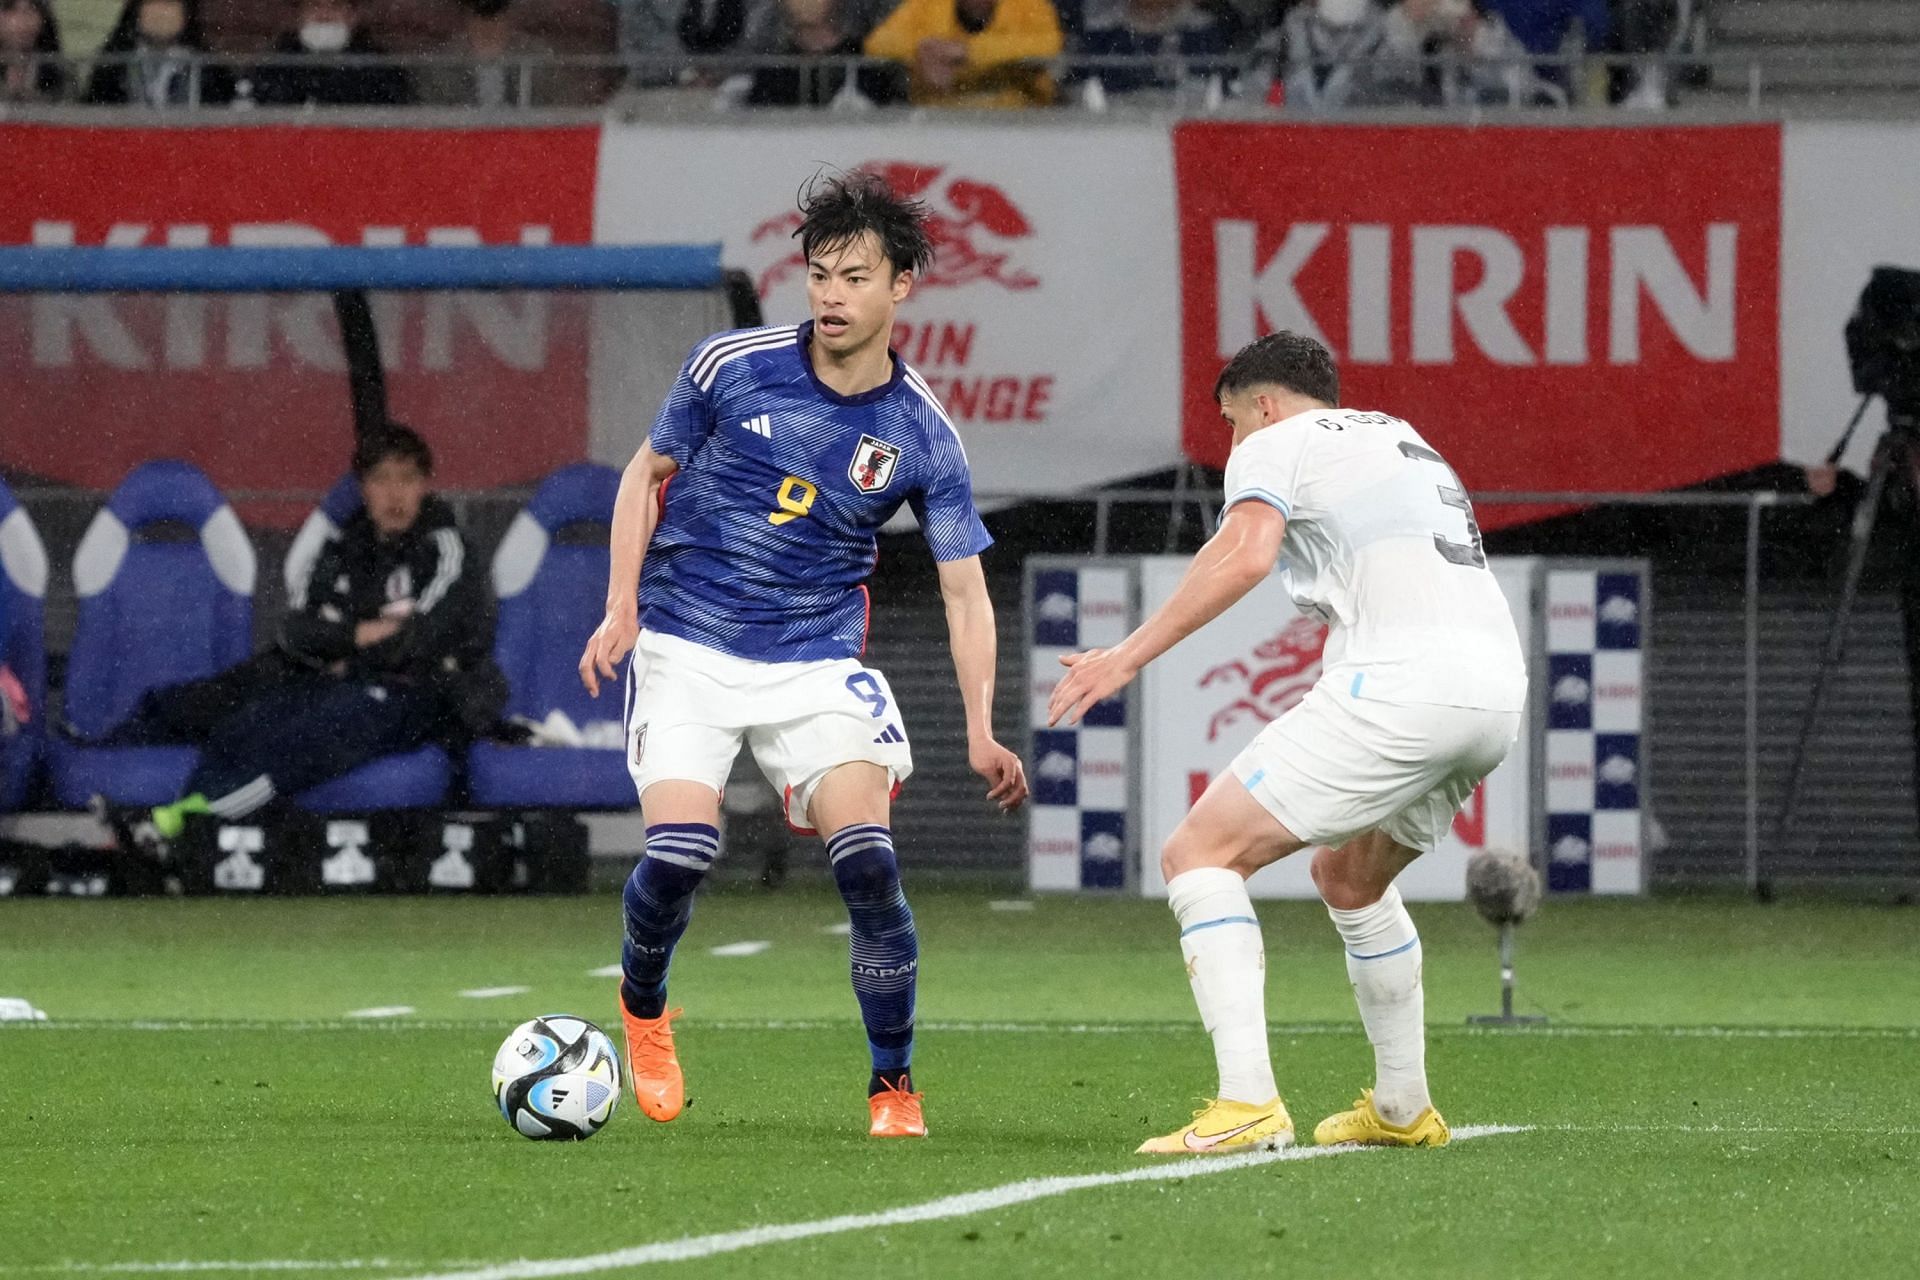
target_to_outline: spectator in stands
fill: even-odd
[[[781,55],[814,57],[820,60],[811,66],[762,67],[754,72],[744,101],[750,106],[828,106],[857,108],[905,102],[908,90],[903,68],[867,65],[858,69],[849,83],[846,59],[862,57],[861,37],[848,29],[840,0],[780,0],[782,41],[770,51]]]
[[[570,77],[565,69],[551,64],[556,52],[550,45],[519,28],[511,11],[516,0],[462,0],[466,15],[461,31],[433,51],[437,61],[423,67],[417,80],[420,101],[435,105],[495,107],[524,105],[537,107],[585,103],[590,98],[583,77]]]
[[[1624,54],[1660,54],[1679,52],[1688,41],[1690,21],[1683,21],[1681,0],[1613,0],[1611,49]],[[1669,80],[1665,63],[1649,60],[1630,66],[1609,69],[1609,99],[1631,107],[1661,111],[1669,105]],[[1687,18],[1691,19],[1692,4],[1686,4]],[[1682,71],[1681,79],[1685,80],[1692,67]]]
[[[764,52],[778,44],[776,0],[615,0],[619,8],[618,44],[622,54],[637,61],[628,74],[629,87],[652,88],[694,82],[695,78],[688,56]]]
[[[142,106],[157,109],[199,105],[224,105],[232,99],[233,77],[228,69],[205,61],[209,49],[200,14],[199,0],[128,0],[101,49],[85,95],[88,103]]]
[[[1313,112],[1335,111],[1346,107],[1418,103],[1424,96],[1421,70],[1415,61],[1421,53],[1419,35],[1403,18],[1397,22],[1378,0],[1309,0],[1290,9],[1277,33],[1264,38],[1256,48],[1270,58],[1277,54],[1284,59],[1284,99],[1288,107]]]
[[[1507,28],[1525,50],[1537,56],[1553,56],[1562,52],[1576,22],[1581,27],[1583,49],[1588,52],[1600,52],[1608,47],[1611,19],[1608,0],[1479,0],[1483,7],[1503,20]],[[1539,72],[1543,77],[1564,89],[1570,89],[1574,80],[1565,66],[1543,66]]]
[[[1174,58],[1222,59],[1233,47],[1235,30],[1224,12],[1200,7],[1189,0],[1128,0],[1123,9],[1102,18],[1089,18],[1089,27],[1077,42],[1077,53],[1091,57],[1151,57],[1163,59],[1157,67],[1088,66],[1075,72],[1077,80],[1098,85],[1103,93],[1126,93],[1144,89],[1177,89],[1180,69]],[[1201,69],[1200,77],[1222,75],[1220,67]]]
[[[163,838],[173,839],[190,813],[242,818],[278,797],[290,797],[386,754],[410,751],[432,741],[456,747],[493,725],[506,699],[505,679],[491,661],[491,610],[480,573],[475,571],[451,508],[429,492],[433,455],[419,435],[400,424],[389,424],[361,438],[352,460],[364,505],[319,553],[304,583],[296,587],[277,647],[223,674],[147,693],[131,718],[108,737],[109,744],[193,742],[203,749],[181,799],[153,810],[153,826]]]
[[[265,105],[405,105],[415,100],[411,75],[402,67],[331,64],[317,59],[342,56],[356,59],[382,55],[388,52],[361,26],[361,15],[355,0],[300,0],[295,28],[283,34],[272,50],[277,55],[304,58],[300,63],[280,62],[265,64],[254,73],[252,87],[254,100]]]
[[[0,103],[55,102],[65,97],[67,83],[58,24],[47,0],[0,0]]]
[[[1049,0],[905,0],[865,41],[866,53],[900,63],[910,70],[911,99],[915,105],[1020,107],[1052,102],[1055,84],[1042,62],[1060,55],[1064,41],[1059,19]]]

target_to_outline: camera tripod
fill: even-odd
[[[1865,493],[1853,516],[1841,593],[1831,616],[1812,691],[1797,734],[1785,786],[1773,833],[1775,847],[1784,843],[1799,798],[1811,742],[1829,686],[1844,657],[1852,613],[1855,608],[1876,525],[1887,501],[1889,484],[1897,478],[1912,490],[1920,483],[1920,406],[1888,403],[1888,433],[1876,448]],[[1827,458],[1828,465],[1837,465],[1874,395],[1864,395],[1841,438]],[[1771,879],[1763,875],[1756,880],[1755,895],[1763,903],[1775,897]]]

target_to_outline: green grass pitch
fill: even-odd
[[[1546,1032],[1469,1032],[1463,1018],[1496,1004],[1493,932],[1462,907],[1414,907],[1426,946],[1431,1080],[1454,1126],[1528,1126],[1430,1151],[1353,1152],[1074,1189],[1041,1198],[957,1202],[929,1221],[891,1220],[672,1260],[617,1251],[902,1208],[1022,1182],[1160,1167],[1130,1154],[1141,1138],[1179,1124],[1212,1082],[1211,1053],[1192,1011],[1169,913],[1156,902],[1046,899],[1011,912],[974,893],[916,893],[923,947],[918,1083],[926,1091],[931,1140],[880,1144],[864,1137],[864,1050],[830,892],[704,896],[674,973],[691,1107],[671,1126],[648,1123],[626,1099],[606,1131],[585,1144],[534,1144],[512,1133],[491,1104],[487,1067],[506,1030],[538,1012],[577,1012],[619,1036],[612,979],[591,974],[617,958],[618,899],[0,902],[0,995],[25,996],[52,1015],[45,1025],[0,1025],[0,1278],[64,1275],[409,1276],[419,1275],[946,1276],[1627,1277],[1914,1276],[1920,1241],[1920,912],[1823,903],[1553,902],[1521,932],[1522,1006],[1553,1016]],[[1331,925],[1315,905],[1263,904],[1275,1068],[1300,1129],[1350,1102],[1371,1067]],[[413,1012],[383,1020],[347,1018],[352,1010],[406,1006]],[[715,957],[713,946],[766,941],[758,955]],[[478,999],[461,992],[510,986],[526,992]]]

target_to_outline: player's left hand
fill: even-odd
[[[1125,687],[1138,674],[1138,669],[1112,649],[1093,649],[1062,656],[1060,662],[1070,670],[1053,691],[1049,704],[1049,728],[1065,722],[1077,725],[1092,707]]]
[[[1003,811],[1012,811],[1027,799],[1029,790],[1022,763],[1016,754],[993,739],[989,738],[969,745],[969,766],[991,784],[988,798],[996,802]]]

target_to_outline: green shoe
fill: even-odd
[[[203,794],[193,793],[168,805],[156,806],[151,815],[155,830],[163,839],[176,840],[184,830],[184,818],[190,814],[210,814],[212,810]]]

